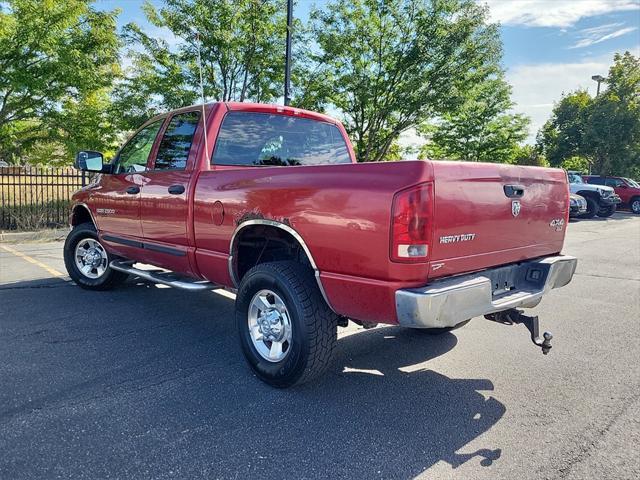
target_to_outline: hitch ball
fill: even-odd
[[[543,338],[540,337],[539,332],[539,320],[537,316],[528,316],[523,314],[522,311],[515,309],[510,309],[492,314],[485,315],[485,318],[492,321],[506,325],[519,324],[523,324],[530,333],[530,337],[533,343],[541,348],[543,354],[546,356],[552,347],[551,342],[553,335],[547,331],[543,333]]]
[[[546,356],[551,348],[552,348],[551,343],[553,336],[551,332],[545,331],[543,334],[544,340],[541,345],[542,353]]]

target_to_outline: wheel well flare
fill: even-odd
[[[291,260],[308,266],[315,271],[316,266],[306,246],[298,234],[292,228],[285,225],[263,220],[259,222],[246,222],[237,229],[231,241],[230,258],[230,273],[234,282],[238,284],[246,272],[256,265],[267,262]]]
[[[97,227],[89,210],[85,205],[77,205],[73,208],[71,216],[70,225],[74,227],[83,223],[91,223]]]

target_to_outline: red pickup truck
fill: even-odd
[[[569,212],[567,178],[563,170],[494,164],[420,161],[357,163],[343,125],[327,116],[294,108],[244,103],[218,103],[181,109],[152,118],[138,130],[107,165],[99,152],[83,151],[75,158],[77,167],[98,173],[92,183],[73,195],[70,231],[63,250],[69,276],[82,288],[101,290],[115,286],[130,275],[188,290],[227,288],[236,292],[236,319],[241,346],[250,366],[263,381],[283,388],[312,379],[326,368],[336,341],[337,327],[351,320],[366,327],[381,323],[441,331],[459,326],[477,315],[505,323],[524,323],[545,354],[550,347],[551,334],[539,335],[537,317],[525,317],[515,307],[534,307],[548,290],[568,284],[574,272],[577,259],[561,254]],[[152,271],[137,264],[159,267]]]

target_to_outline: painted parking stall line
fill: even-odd
[[[5,245],[0,245],[0,249],[1,249],[28,262],[41,268],[46,271],[53,276],[64,280],[65,274],[64,274],[45,264],[37,260],[32,257],[25,254],[10,247]]]

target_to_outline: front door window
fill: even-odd
[[[116,160],[116,165],[113,173],[117,174],[122,173],[137,173],[146,171],[147,161],[157,134],[161,127],[164,120],[162,119],[148,125],[142,129],[124,145],[120,151]]]

